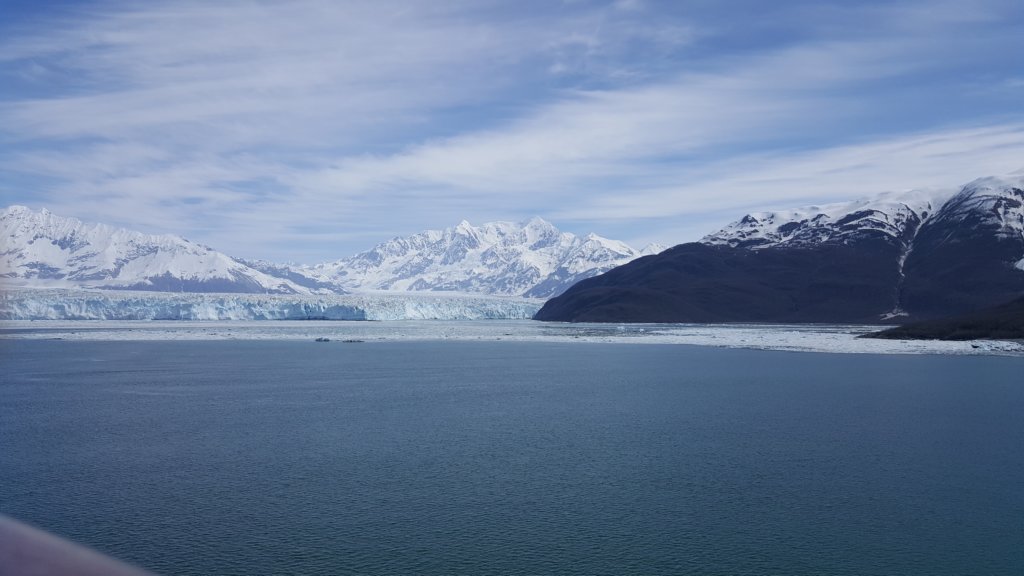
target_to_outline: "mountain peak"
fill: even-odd
[[[1024,187],[1024,168],[1021,171],[1003,176],[990,176],[978,178],[964,185],[962,189],[990,189],[1013,188],[1019,188]]]
[[[848,202],[809,206],[793,209],[750,213],[722,229],[701,239],[703,244],[759,249],[782,245],[815,245],[825,242],[844,242],[852,236],[867,234],[886,236],[896,241],[902,238],[913,228],[938,211],[954,194],[954,190],[915,190],[889,192]]]
[[[792,322],[869,323],[904,318],[921,319],[985,308],[1020,296],[1024,286],[1024,178],[982,178],[955,190],[916,190],[889,193],[845,203],[752,213],[698,242],[680,245],[659,255],[626,264],[592,280],[581,281],[559,297],[549,300],[535,318],[544,320],[602,322]]]
[[[560,233],[557,227],[548,221],[539,217],[535,216],[527,220],[523,221],[518,224],[519,229],[541,235],[554,235]]]
[[[604,239],[594,234],[581,238],[558,230],[554,225],[540,217],[535,216],[520,222],[490,222],[474,227],[464,220],[447,232],[427,231],[379,245],[371,250],[327,264],[294,268],[297,272],[350,290],[429,291],[473,292],[513,296],[546,297],[560,293],[581,278],[592,276],[637,257],[641,254],[620,242]]]
[[[560,293],[576,282],[643,255],[620,241],[609,240],[592,233],[582,237],[560,231],[552,224],[538,215],[518,223],[493,221],[476,227],[464,219],[452,227],[395,238],[355,256],[312,266],[276,264],[261,261],[233,259],[208,247],[171,235],[150,235],[100,224],[90,224],[14,205],[4,210],[2,235],[15,250],[0,256],[0,273],[20,284],[51,287],[76,287],[171,291],[292,292],[342,292],[353,290],[422,291],[426,290],[494,294],[543,298]]]
[[[658,254],[662,252],[667,249],[667,247],[658,243],[648,243],[645,247],[641,249],[640,254],[644,256]]]
[[[11,205],[3,210],[3,214],[17,215],[29,213],[34,212],[29,208],[22,205]]]
[[[520,223],[520,226],[524,228],[531,227],[553,227],[553,224],[546,220],[538,216],[533,216],[525,220]]]
[[[47,210],[33,211],[22,206],[12,206],[5,210],[0,223],[0,236],[5,240],[5,250],[0,256],[0,275],[11,285],[58,288],[96,288],[196,292],[261,292],[298,293],[306,291],[288,281],[266,275],[212,249],[172,235],[154,235],[97,224],[86,224],[76,219],[54,215]]]
[[[1024,239],[1024,176],[1009,177],[990,177],[977,179],[964,186],[943,208],[942,217],[952,222],[968,222],[994,230],[1001,236]]]

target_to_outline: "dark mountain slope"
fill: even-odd
[[[1018,187],[993,188],[984,186],[973,186],[953,197],[936,216],[922,226],[906,259],[902,299],[906,310],[912,318],[925,319],[981,309],[1011,300],[1024,290],[1024,236],[1021,232],[1024,227],[1024,190]]]
[[[893,305],[893,287],[897,279],[897,270],[892,264],[897,257],[898,248],[884,239],[861,242],[856,247],[839,244],[810,249],[766,249],[756,251],[697,243],[679,245],[658,255],[645,257],[601,275],[578,283],[561,296],[548,301],[535,317],[539,320],[591,322],[872,322]]]
[[[1024,296],[1003,305],[955,317],[910,324],[867,335],[863,337],[893,339],[929,339],[952,340],[995,339],[1024,339]]]
[[[887,194],[850,203],[785,211],[753,213],[697,243],[680,245],[653,257],[643,258],[576,285],[547,303],[536,316],[537,320],[586,322],[781,322],[874,323],[897,320],[922,320],[973,311],[1003,303],[1024,292],[1024,186],[1018,177],[1005,180],[986,178],[973,181],[954,194],[918,193]]]

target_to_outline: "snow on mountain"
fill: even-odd
[[[935,216],[935,224],[945,221],[962,225],[966,224],[987,229],[999,237],[1007,239],[1019,239],[1024,237],[1024,175],[1008,178],[987,177],[978,179],[966,185],[943,206],[941,212]]]
[[[550,223],[539,217],[521,223],[493,222],[476,227],[464,220],[456,226],[440,230],[430,230],[408,237],[392,239],[356,256],[314,266],[296,267],[296,271],[325,284],[333,284],[349,290],[427,291],[448,291],[544,298],[559,294],[578,280],[596,275],[649,253],[655,253],[663,248],[654,244],[640,252],[623,243],[591,234],[583,238],[560,231]]]
[[[667,249],[667,247],[663,245],[656,243],[650,243],[640,250],[639,254],[641,257],[644,256],[659,254],[660,253]]]
[[[1024,271],[1024,176],[1018,176],[981,178],[962,186],[959,190],[915,191],[884,194],[851,202],[783,211],[753,213],[717,232],[702,238],[701,243],[757,250],[768,248],[814,248],[830,244],[847,244],[874,237],[887,240],[898,249],[896,267],[898,278],[894,308],[881,317],[888,319],[907,315],[901,304],[908,257],[921,255],[921,248],[932,254],[947,242],[963,247],[988,237],[997,241],[998,251],[964,256],[972,259],[995,258],[1005,265]],[[936,266],[918,258],[917,266]]]
[[[1020,174],[1003,178],[982,178],[950,191],[892,193],[842,204],[751,214],[695,243],[681,244],[658,255],[625,265],[596,278],[584,280],[544,305],[536,319],[581,322],[887,322],[898,318],[925,320],[986,309],[1020,297],[1024,290],[1024,178]]]
[[[928,221],[919,234],[920,239],[935,247],[947,246],[947,250],[963,251],[965,245],[989,240],[984,253],[971,255],[971,259],[988,258],[995,259],[1017,270],[1024,271],[1024,173],[1011,177],[998,178],[994,177],[980,178],[966,185],[956,194]]]
[[[379,293],[375,294],[315,295],[220,294],[34,289],[15,289],[0,292],[0,320],[435,320],[528,319],[541,307],[541,301],[492,296],[441,294]]]
[[[233,292],[306,293],[310,290],[291,281],[265,274],[210,248],[173,235],[150,235],[100,224],[85,224],[76,219],[57,216],[46,210],[34,211],[22,206],[12,206],[0,212],[0,277],[7,286],[78,287],[185,292]]]
[[[907,192],[893,192],[849,202],[807,207],[790,210],[752,213],[716,232],[705,236],[700,242],[711,245],[727,245],[733,247],[760,249],[777,246],[811,246],[828,242],[842,242],[866,235],[884,235],[900,242],[946,202],[955,192],[950,190],[930,192],[916,190]]]
[[[94,288],[175,292],[320,294],[359,291],[438,291],[542,298],[558,294],[576,282],[664,248],[653,244],[640,252],[622,243],[591,234],[583,238],[561,231],[542,219],[534,218],[522,223],[494,222],[475,227],[465,221],[445,230],[430,230],[405,238],[396,238],[355,256],[315,266],[287,265],[236,259],[173,235],[149,235],[99,224],[90,224],[15,205],[0,212],[0,276],[8,286],[63,288]]]
[[[1024,176],[979,178],[957,190],[891,192],[850,202],[781,211],[752,213],[701,240],[705,244],[757,249],[779,246],[811,246],[829,242],[843,242],[867,235],[882,235],[903,243],[909,243],[925,221],[932,220],[932,226],[942,221],[983,226],[1006,238],[1019,238],[1024,232]]]

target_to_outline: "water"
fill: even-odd
[[[0,511],[162,573],[173,574],[1019,574],[1024,573],[1024,359],[1010,357],[831,355],[673,346],[507,342],[403,342],[323,345],[307,341],[101,342],[0,340]]]

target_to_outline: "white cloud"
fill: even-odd
[[[984,35],[969,27],[997,25],[1005,6],[998,1],[981,2],[964,18],[953,3],[905,2],[879,8],[840,4],[788,10],[808,17],[806,34],[780,40],[756,37],[759,29],[704,23],[690,9],[671,16],[656,2],[543,3],[515,10],[507,3],[390,1],[186,2],[106,3],[80,17],[0,40],[0,73],[17,79],[24,92],[0,100],[0,171],[19,179],[0,179],[0,193],[17,198],[12,186],[34,181],[31,199],[60,213],[186,235],[235,254],[301,260],[327,259],[391,236],[468,219],[513,219],[539,214],[572,227],[615,228],[630,236],[669,243],[692,238],[697,227],[723,217],[721,212],[807,200],[839,199],[894,188],[953,184],[1022,166],[1021,116],[980,110],[971,117],[898,118],[900,111],[914,111],[900,88],[950,61],[968,61],[1007,38],[1003,29]]]
[[[762,154],[734,158],[691,171],[674,185],[637,191],[627,197],[605,196],[580,209],[562,211],[563,218],[593,220],[623,218],[628,219],[660,218],[673,215],[680,216],[734,210],[729,219],[736,219],[745,211],[793,207],[802,203],[818,203],[857,198],[893,190],[954,188],[980,176],[1007,174],[1024,166],[1024,124],[977,128],[952,129],[805,152]]]
[[[771,139],[811,133],[837,115],[856,114],[860,105],[835,99],[830,90],[864,79],[896,75],[903,70],[898,65],[885,63],[889,49],[861,50],[841,44],[786,51],[713,74],[688,74],[670,83],[611,91],[566,93],[562,98],[500,128],[426,142],[397,154],[346,157],[324,171],[303,174],[294,186],[314,190],[381,192],[413,186],[448,191],[464,203],[490,203],[503,196],[514,195],[520,204],[588,206],[603,196],[617,197],[616,204],[637,204],[623,213],[634,214],[664,211],[663,205],[647,205],[636,192],[657,183],[661,187],[688,181],[719,151],[739,144],[750,145]],[[560,207],[557,212],[568,215],[574,210]],[[620,186],[602,186],[607,181],[620,182]]]

